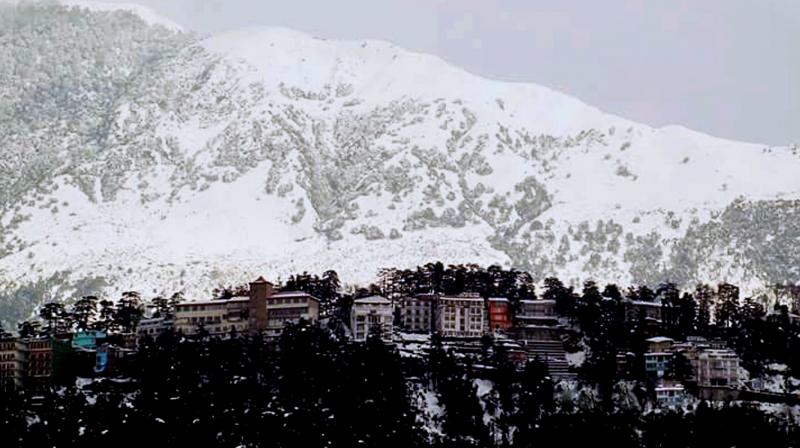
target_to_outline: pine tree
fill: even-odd
[[[77,329],[82,331],[87,330],[91,327],[91,325],[97,314],[98,298],[94,296],[87,296],[80,299],[73,304],[70,311],[74,319],[75,325]]]

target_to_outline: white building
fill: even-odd
[[[368,337],[371,331],[380,331],[381,339],[387,342],[392,342],[393,321],[392,304],[388,299],[378,296],[372,296],[354,300],[351,312],[351,320],[350,327],[353,335],[353,339],[357,341],[365,341]]]
[[[684,401],[686,397],[686,392],[684,386],[676,383],[677,384],[659,384],[655,389],[656,401],[660,406],[669,407],[679,407]]]
[[[174,323],[171,319],[167,319],[162,317],[150,318],[140,320],[137,325],[136,331],[139,338],[143,338],[148,337],[154,339],[159,337],[160,335],[173,328]]]
[[[479,338],[484,334],[485,320],[485,311],[484,300],[480,295],[467,293],[456,296],[444,296],[439,299],[438,311],[436,321],[437,330],[444,337]]]
[[[226,334],[234,331],[242,333],[248,331],[248,314],[249,298],[243,297],[238,297],[227,300],[210,300],[181,303],[176,306],[175,319],[175,330],[187,335],[197,334],[201,328],[211,334]]]

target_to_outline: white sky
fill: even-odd
[[[651,125],[679,124],[721,137],[780,145],[800,142],[800,0],[317,0],[134,0],[191,29],[207,33],[256,25],[287,27],[330,38],[389,40],[411,50],[433,53],[472,72],[496,79],[534,82],[564,91],[604,110]]]

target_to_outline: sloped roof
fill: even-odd
[[[659,343],[668,342],[674,342],[674,339],[668,337],[660,336],[655,336],[657,337],[652,337],[647,339],[647,342]]]
[[[279,298],[306,298],[314,300],[319,302],[319,299],[305,292],[301,291],[283,291],[281,292],[275,293],[268,297],[268,300]]]
[[[372,296],[361,298],[354,300],[354,304],[385,304],[390,305],[391,301],[381,296],[376,295]]]

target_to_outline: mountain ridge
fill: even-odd
[[[85,291],[81,285],[96,284],[108,295],[135,288],[148,295],[183,290],[191,297],[201,297],[218,285],[243,282],[262,274],[279,277],[295,272],[337,269],[346,282],[369,282],[383,266],[411,267],[428,261],[497,263],[530,270],[537,279],[556,274],[573,283],[589,278],[622,283],[732,281],[757,294],[775,283],[798,282],[798,210],[800,158],[796,147],[776,148],[724,140],[676,126],[654,128],[605,113],[574,98],[541,86],[485,80],[430,56],[422,56],[379,41],[340,43],[280,29],[238,32],[204,38],[150,25],[130,13],[95,12],[50,6],[19,8],[7,17],[16,28],[2,60],[14,61],[18,71],[0,71],[0,81],[12,87],[1,96],[0,123],[8,132],[0,140],[4,195],[0,205],[0,281],[10,293],[7,303],[20,302],[14,292],[56,279],[50,293],[65,296]],[[43,36],[29,21],[53,25]]]

